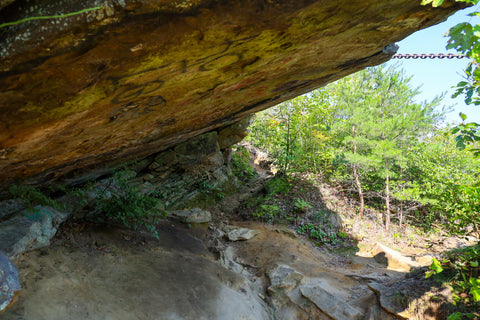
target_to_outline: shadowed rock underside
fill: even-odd
[[[23,178],[33,184],[45,183],[79,171],[105,164],[112,166],[128,159],[140,159],[173,146],[202,133],[229,125],[251,114],[328,83],[360,69],[387,61],[393,53],[383,48],[420,29],[441,21],[462,6],[448,1],[440,9],[420,5],[420,1],[406,0],[353,0],[325,1],[303,0],[290,1],[280,0],[85,0],[81,1],[59,0],[46,1],[8,0],[0,2],[0,22],[10,22],[40,16],[57,16],[53,18],[31,20],[0,28],[0,179],[7,185]]]

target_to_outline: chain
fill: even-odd
[[[424,59],[428,58],[433,59],[437,58],[440,59],[445,59],[443,58],[451,59],[455,58],[459,59],[466,58],[466,56],[461,54],[456,54],[450,53],[446,54],[442,53],[436,54],[431,53],[433,54],[397,54],[393,55],[392,59],[411,59],[409,58],[416,59]]]

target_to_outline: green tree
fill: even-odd
[[[406,182],[402,193],[395,195],[400,199],[414,203],[406,213],[418,213],[413,217],[427,227],[436,222],[440,222],[453,233],[463,233],[469,228],[478,233],[478,224],[480,219],[478,215],[480,198],[479,199],[480,187],[478,182],[480,177],[480,163],[469,150],[459,150],[456,146],[455,140],[447,128],[436,132],[432,135],[410,146],[407,155],[407,165],[404,173]]]
[[[274,157],[279,168],[282,173],[305,171],[316,172],[327,167],[331,160],[332,155],[326,146],[329,139],[328,129],[333,121],[333,113],[332,106],[327,103],[328,95],[326,89],[319,89],[295,98],[263,112],[259,113],[250,129],[251,133],[248,139],[256,145],[268,150],[270,155]]]
[[[360,202],[359,215],[363,215],[364,205],[364,184],[370,184],[369,189],[375,191],[384,199],[385,213],[385,227],[389,230],[391,217],[392,180],[398,177],[398,168],[404,167],[405,159],[405,149],[412,141],[425,135],[438,121],[441,115],[435,111],[440,97],[429,103],[415,103],[414,98],[418,93],[418,89],[412,89],[407,78],[402,71],[395,68],[376,67],[365,70],[343,79],[330,86],[336,94],[334,99],[337,111],[337,120],[332,129],[332,134],[338,141],[337,149],[339,154],[344,160],[344,164],[350,169]],[[381,191],[375,186],[375,180],[381,180],[383,186]]]

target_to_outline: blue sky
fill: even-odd
[[[447,122],[460,122],[459,112],[463,112],[468,116],[467,121],[472,121],[480,123],[480,106],[467,106],[464,101],[462,95],[453,100],[451,97],[455,90],[451,88],[462,80],[462,72],[468,64],[469,59],[430,59],[428,58],[424,60],[420,59],[392,59],[388,64],[396,63],[400,62],[400,66],[405,70],[407,75],[412,76],[411,83],[414,87],[420,87],[422,93],[417,97],[419,101],[425,100],[430,101],[437,95],[446,92],[442,105],[451,106],[455,109],[447,115]],[[480,24],[480,18],[467,16],[468,13],[480,10],[477,6],[457,12],[445,22],[417,32],[397,43],[400,47],[397,53],[456,53],[455,50],[446,50],[447,38],[443,36],[450,28],[461,22],[469,22],[472,24]]]

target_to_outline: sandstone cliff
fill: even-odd
[[[44,183],[74,172],[105,164],[112,166],[127,159],[140,159],[178,144],[199,134],[229,125],[253,113],[328,83],[362,68],[387,61],[394,52],[385,47],[420,29],[441,21],[462,6],[451,1],[438,8],[420,5],[420,0],[340,0],[336,1],[306,0],[86,0],[79,1],[63,0],[43,1],[3,0],[0,4],[0,23],[15,22],[0,28],[0,178],[6,186],[14,181],[27,178],[30,183]]]

